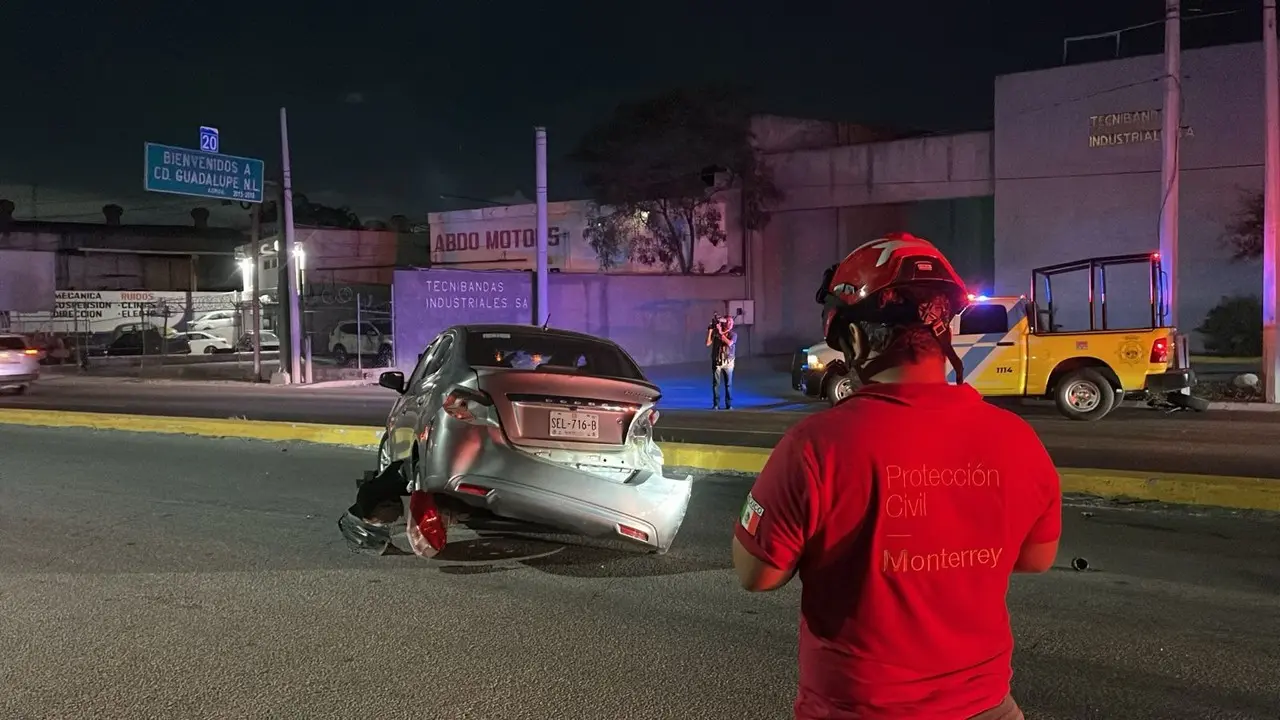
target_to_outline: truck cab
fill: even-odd
[[[1161,298],[1161,271],[1158,253],[1093,258],[1033,270],[1032,298],[970,295],[971,304],[952,321],[952,343],[964,365],[965,380],[986,397],[1027,397],[1052,399],[1066,418],[1089,421],[1104,418],[1129,395],[1144,395],[1174,406],[1202,410],[1207,406],[1187,392],[1195,383],[1193,372],[1176,362],[1176,331],[1162,320],[1168,314]],[[793,388],[827,399],[833,405],[854,392],[858,379],[842,372],[841,354],[822,342],[801,350],[793,362]],[[1144,264],[1149,268],[1138,275],[1146,283],[1150,307],[1128,307],[1122,318],[1108,312],[1106,301],[1107,269]],[[1069,296],[1054,295],[1054,280],[1074,280],[1088,289],[1084,301],[1071,303]]]

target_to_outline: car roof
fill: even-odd
[[[460,325],[449,328],[449,330],[459,330],[470,333],[495,333],[512,332],[527,333],[532,331],[545,333],[549,335],[600,342],[616,345],[612,340],[598,336],[570,330],[551,327],[544,328],[532,325],[511,323],[509,324],[480,324]]]

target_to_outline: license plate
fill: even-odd
[[[550,411],[549,428],[551,437],[557,437],[583,439],[599,439],[599,415],[594,413],[580,412]]]

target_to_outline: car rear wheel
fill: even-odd
[[[1088,421],[1100,420],[1113,410],[1116,404],[1115,390],[1109,381],[1093,368],[1081,368],[1070,372],[1060,379],[1055,389],[1055,401],[1060,412],[1066,417],[1073,420]]]
[[[388,467],[391,463],[391,458],[388,440],[385,436],[380,443],[378,451],[378,472],[380,473]]]
[[[335,346],[332,351],[332,355],[336,363],[340,366],[344,366],[348,364],[349,360],[348,353],[343,345],[340,344]]]
[[[854,393],[857,389],[857,384],[852,376],[845,374],[829,374],[824,381],[824,394],[830,405],[834,406]]]

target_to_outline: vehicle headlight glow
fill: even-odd
[[[821,369],[825,364],[814,354],[811,353],[807,355],[807,364],[810,369]]]

